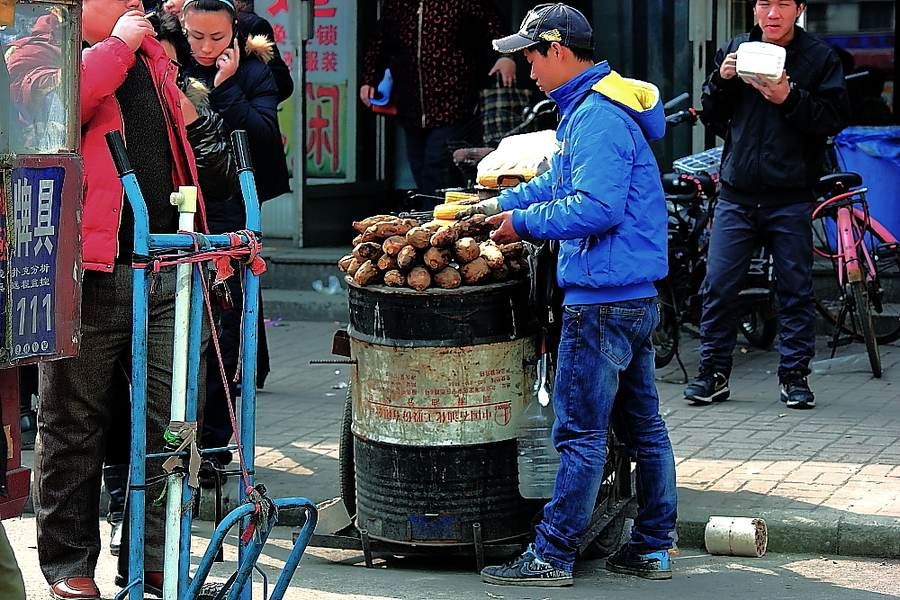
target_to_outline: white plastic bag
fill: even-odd
[[[515,186],[547,171],[550,166],[550,159],[558,150],[555,130],[544,130],[507,137],[501,141],[496,150],[484,157],[477,165],[477,184],[491,188]]]

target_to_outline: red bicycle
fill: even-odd
[[[814,272],[830,269],[838,285],[834,286],[821,278],[814,278],[817,309],[835,327],[830,343],[832,359],[838,346],[862,340],[865,344],[873,375],[877,378],[882,375],[882,364],[878,345],[900,339],[900,243],[880,224],[870,216],[860,174],[841,172],[823,177],[818,188],[821,198],[813,213],[813,247],[815,254]]]

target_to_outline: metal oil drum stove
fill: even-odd
[[[546,500],[521,496],[517,455],[517,425],[529,403],[536,402],[539,326],[529,306],[529,281],[521,280],[445,290],[432,288],[421,291],[377,285],[359,286],[349,278],[350,328],[336,332],[333,353],[349,357],[354,366],[349,387],[340,444],[341,493],[353,524],[335,533],[315,533],[309,542],[311,546],[362,550],[368,567],[372,567],[374,553],[474,555],[480,571],[487,557],[505,557],[520,550]],[[611,440],[605,474],[591,524],[581,543],[581,556],[603,556],[614,550],[623,530],[626,514],[633,504],[632,464],[619,443]]]

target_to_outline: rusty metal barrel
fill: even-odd
[[[375,539],[409,545],[461,545],[474,543],[473,525],[479,524],[484,543],[506,540],[528,532],[535,508],[523,500],[518,491],[516,421],[533,393],[536,326],[528,309],[528,281],[513,281],[452,290],[430,289],[420,292],[408,289],[349,284],[351,354],[357,363],[352,386],[352,422],[356,491],[357,525]]]

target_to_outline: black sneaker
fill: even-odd
[[[708,405],[714,402],[720,402],[724,401],[729,397],[730,393],[728,386],[728,378],[720,372],[711,373],[709,372],[701,372],[699,376],[685,388],[684,397],[689,401],[696,405]]]
[[[815,407],[815,398],[807,382],[807,378],[799,373],[785,375],[781,382],[781,401],[786,403],[788,408],[799,409],[811,409]]]
[[[637,554],[630,549],[629,545],[625,544],[614,554],[607,559],[606,564],[607,570],[616,573],[631,575],[647,579],[655,580],[672,579],[669,550],[661,550],[645,554]]]
[[[561,569],[557,569],[539,557],[534,548],[533,544],[529,544],[525,551],[502,566],[487,566],[481,572],[484,582],[500,585],[537,586],[537,587],[558,587],[571,586],[573,582],[572,573]]]

